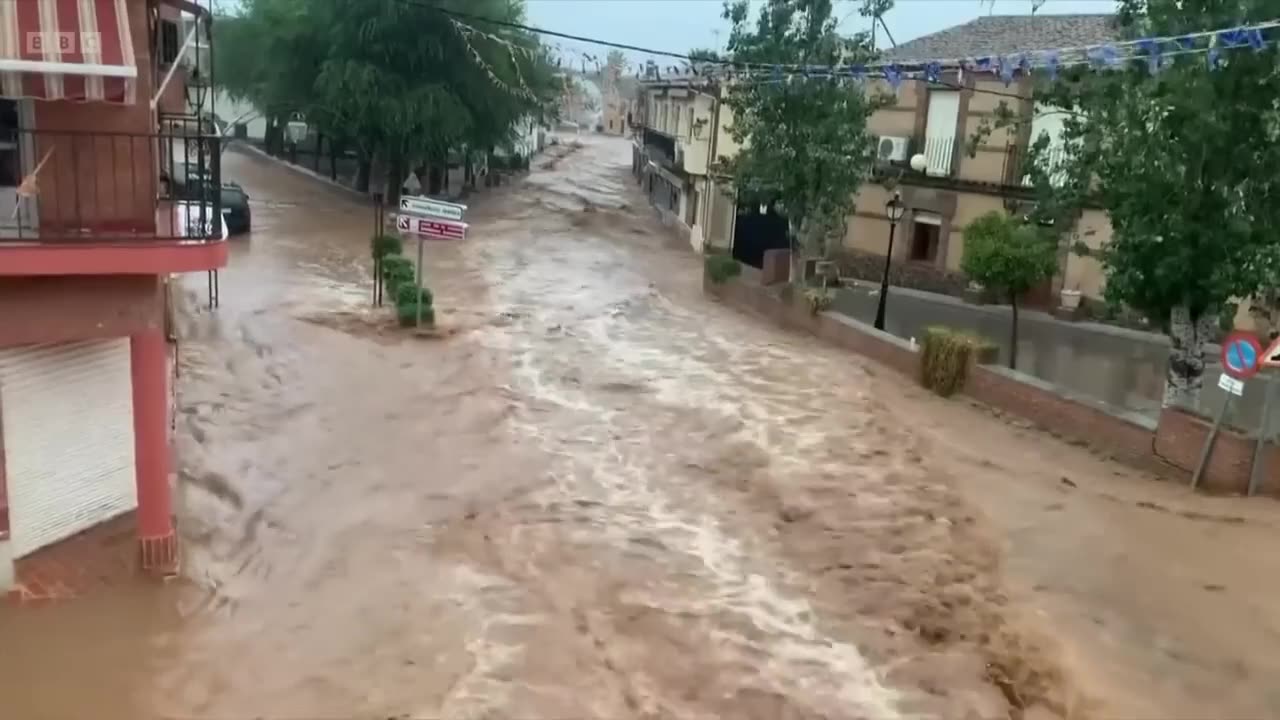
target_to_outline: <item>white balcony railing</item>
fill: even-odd
[[[926,159],[926,173],[931,176],[946,177],[953,174],[953,161],[955,142],[955,136],[939,136],[929,137],[927,135],[920,151]]]

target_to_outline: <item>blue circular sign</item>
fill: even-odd
[[[1258,365],[1261,353],[1261,346],[1255,337],[1246,333],[1233,333],[1224,340],[1222,347],[1222,364],[1226,373],[1239,379],[1251,377],[1259,371]]]

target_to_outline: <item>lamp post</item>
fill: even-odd
[[[887,298],[889,290],[889,276],[896,226],[905,213],[906,208],[898,192],[895,191],[893,197],[885,204],[885,214],[890,224],[889,237],[876,316],[874,323],[875,328],[883,331],[885,327],[885,321]]]
[[[208,79],[203,76],[198,69],[194,69],[188,77],[185,86],[185,93],[188,104],[199,119],[203,113],[203,107],[207,98],[210,86]]]

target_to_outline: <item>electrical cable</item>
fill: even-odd
[[[678,53],[544,29],[518,22],[503,20],[445,8],[420,0],[398,0],[402,5],[435,11],[447,16],[553,37],[607,47],[684,60],[690,63],[707,63],[721,66],[753,68],[775,72],[779,69],[803,71],[786,73],[790,75],[802,74],[812,69],[801,65],[737,62],[730,60],[706,60],[696,59],[686,54]],[[1194,32],[1181,35],[1109,43],[1113,47],[1139,47],[1146,42],[1177,42],[1215,36],[1223,32],[1239,28],[1223,28],[1214,30]],[[954,90],[964,90],[1023,101],[1032,99],[1018,93],[973,87],[969,88],[953,83],[939,80],[935,83]],[[1208,53],[1215,47],[1185,49],[1159,54],[1161,58],[1189,54]],[[1260,32],[1280,27],[1280,18],[1247,26]],[[1083,53],[1098,46],[1079,46],[1056,49],[1059,54]],[[1061,68],[1089,63],[1086,59],[1075,62],[1063,63]],[[944,65],[960,64],[960,59],[937,61]],[[871,67],[887,67],[893,63],[882,63]],[[905,65],[913,66],[921,63],[913,62]],[[479,34],[484,32],[470,28]]]

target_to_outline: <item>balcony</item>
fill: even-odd
[[[220,165],[221,137],[196,131],[194,118],[164,118],[164,129],[154,133],[66,132],[47,130],[9,130],[0,132],[0,275],[155,274],[215,269],[226,264],[225,230],[221,220]]]

